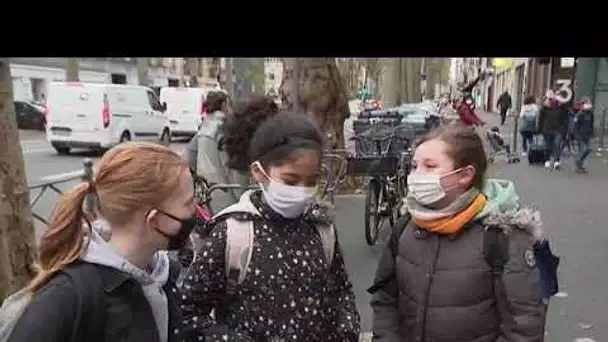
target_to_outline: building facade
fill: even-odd
[[[588,96],[592,98],[594,105],[595,121],[596,127],[598,127],[597,134],[604,134],[608,129],[608,120],[607,116],[608,108],[608,58],[601,57],[599,58],[578,58],[575,62],[575,75],[573,84],[575,100],[579,100],[583,97]]]
[[[16,100],[35,101],[45,101],[48,83],[55,81],[66,81],[66,72],[67,58],[10,58],[11,74],[13,81],[14,96]],[[139,84],[137,69],[137,58],[80,58],[79,75],[80,81],[90,83]],[[179,66],[182,58],[149,58],[148,77],[149,85],[155,87],[167,86],[179,79]]]
[[[265,58],[264,62],[265,78],[265,86],[264,93],[270,96],[278,96],[279,90],[282,83],[283,75],[283,62],[281,58]]]

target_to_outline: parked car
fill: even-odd
[[[14,101],[15,113],[19,130],[20,129],[35,130],[45,131],[46,120],[45,116],[44,109],[34,104],[28,102],[22,101]]]
[[[68,154],[72,148],[89,148],[95,150],[102,151],[122,142],[137,140],[159,141],[166,145],[170,145],[171,133],[168,119],[165,113],[167,104],[162,104],[152,89],[138,85],[98,84],[74,82],[52,82],[49,87],[47,105],[47,122],[46,133],[47,139],[59,154]]]
[[[374,111],[383,109],[380,101],[373,99],[368,99],[364,101],[361,101],[359,105],[360,107],[360,112]]]

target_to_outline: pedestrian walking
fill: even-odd
[[[561,165],[560,162],[561,156],[563,149],[562,142],[564,134],[567,132],[569,123],[569,116],[566,108],[557,101],[554,94],[551,90],[548,90],[546,94],[546,99],[542,107],[539,112],[538,125],[538,132],[543,135],[549,154],[550,160],[546,161],[545,166],[547,168],[559,169]]]
[[[592,104],[590,98],[588,97],[583,99],[583,104],[578,109],[574,118],[573,133],[578,145],[578,152],[575,163],[577,173],[587,173],[587,169],[585,167],[585,162],[591,150],[590,145],[590,141],[594,132],[594,117],[592,109]]]
[[[242,102],[236,104],[233,111],[226,111],[226,95],[220,91],[209,94],[207,99],[211,113],[203,122],[197,134],[188,145],[186,157],[190,166],[198,176],[204,178],[209,184],[240,184],[245,188],[250,182],[248,171],[249,162],[247,154],[250,141],[254,132],[261,123],[278,112],[278,106],[270,97],[262,96],[253,96]],[[236,203],[244,190],[232,189],[225,192],[216,192],[210,205],[213,212],[217,212],[231,204]]]
[[[533,138],[536,132],[539,113],[539,109],[536,103],[536,98],[533,96],[529,96],[524,99],[524,104],[521,109],[519,117],[519,130],[522,140],[522,156],[526,156],[528,152],[528,148],[531,143],[532,145]]]
[[[478,126],[486,124],[476,115],[473,109],[473,103],[472,98],[465,94],[462,98],[456,100],[455,108],[458,115],[460,119],[461,123],[467,126]]]
[[[504,91],[499,98],[497,102],[497,106],[499,110],[501,118],[501,125],[505,124],[507,114],[509,110],[512,106],[512,99],[508,91]]]
[[[462,126],[442,126],[424,137],[415,149],[412,162],[413,170],[408,177],[408,192],[403,210],[406,214],[396,224],[390,241],[382,255],[372,288],[373,328],[375,342],[418,341],[424,342],[473,341],[483,342],[498,341],[543,341],[546,310],[546,296],[541,283],[541,271],[534,255],[535,246],[543,240],[538,211],[521,207],[513,183],[507,180],[486,179],[487,158],[481,138],[474,131]]]
[[[321,170],[323,139],[315,125],[303,114],[280,113],[262,123],[251,141],[249,157],[252,176],[262,189],[244,192],[238,203],[217,214],[200,257],[196,259],[185,278],[184,289],[184,312],[187,335],[184,341],[239,341],[356,342],[359,338],[359,316],[338,240],[328,215],[321,215],[316,207],[310,208],[315,196],[318,175]]]
[[[124,341],[159,342],[181,341],[181,296],[175,284],[180,265],[170,260],[164,250],[173,250],[183,246],[195,224],[192,179],[187,165],[180,155],[161,145],[144,143],[125,143],[106,152],[98,164],[93,180],[78,185],[60,198],[50,218],[48,229],[43,236],[39,248],[39,273],[23,291],[29,302],[13,328],[8,342],[46,342],[85,341],[105,342]],[[86,217],[83,211],[83,202],[89,196],[95,205],[93,216],[104,221],[111,233],[107,240],[95,229],[84,230],[82,224]]]

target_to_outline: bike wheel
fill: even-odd
[[[368,245],[373,245],[377,242],[379,227],[378,202],[379,198],[380,190],[378,182],[373,179],[368,182],[366,190],[365,209],[365,234],[366,240]]]

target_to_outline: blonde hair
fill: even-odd
[[[104,217],[109,223],[118,225],[126,223],[131,219],[133,213],[144,208],[158,207],[168,198],[178,185],[181,173],[188,168],[185,161],[176,153],[161,145],[149,143],[125,143],[113,148],[104,154],[97,166],[93,182],[81,183],[68,192],[64,193],[55,206],[49,220],[49,226],[42,238],[39,248],[39,257],[38,274],[28,286],[28,290],[35,291],[44,285],[60,269],[76,261],[82,254],[85,249],[83,223],[85,216],[83,209],[83,202],[88,195],[93,195],[96,211]]]

